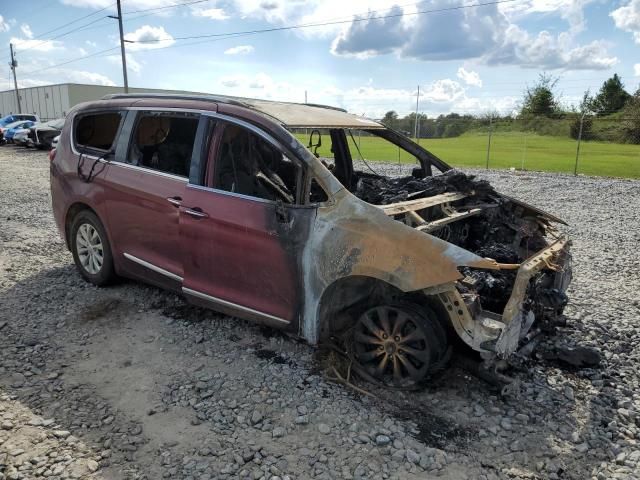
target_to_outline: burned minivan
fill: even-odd
[[[223,97],[144,95],[114,95],[75,107],[68,116],[56,150],[50,155],[52,200],[55,219],[83,278],[97,285],[107,285],[121,275],[182,293],[192,303],[286,330],[314,345],[339,337],[359,369],[386,385],[411,386],[422,382],[446,361],[452,342],[464,343],[487,359],[510,357],[532,329],[540,329],[563,312],[570,275],[569,239],[556,228],[563,220],[497,192],[487,183],[454,169],[424,148],[380,123],[325,106]],[[390,152],[390,161],[412,159],[416,163],[410,175],[389,177],[378,173],[364,150],[375,147]]]

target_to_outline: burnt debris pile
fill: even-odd
[[[487,197],[497,194],[492,186],[485,180],[477,180],[475,176],[466,174],[456,169],[452,169],[440,175],[422,178],[411,176],[392,178],[359,172],[355,195],[365,201],[375,205],[385,205],[420,198],[429,197],[448,192],[474,193],[480,197]]]

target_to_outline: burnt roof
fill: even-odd
[[[385,127],[376,121],[350,114],[343,109],[324,105],[273,101],[229,96],[176,94],[135,93],[133,94],[112,94],[104,96],[102,100],[121,99],[150,99],[185,100],[228,104],[243,107],[260,112],[277,120],[287,127],[315,128],[347,128],[380,129]]]

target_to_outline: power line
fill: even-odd
[[[22,73],[25,75],[33,75],[43,71],[48,70],[64,65],[78,61],[97,56],[101,54],[119,49],[121,47],[118,46],[99,51],[92,54],[80,57],[75,58],[53,65],[32,71]]]
[[[192,1],[183,2],[164,6],[144,9],[137,10],[125,12],[122,14],[129,14],[145,12],[156,11],[161,10],[178,7],[187,6],[195,4],[204,3],[212,0],[190,0]]]
[[[30,41],[36,40],[43,37],[48,34],[61,29],[97,14],[115,5],[114,3],[109,5],[87,15],[80,17],[55,28],[47,31],[28,39]],[[49,39],[43,40],[36,44],[22,50],[18,50],[18,52],[24,52],[38,48],[38,47],[56,39],[78,31],[84,30],[88,26],[102,20],[107,17],[101,17],[101,18],[81,26],[68,32],[61,34]]]
[[[232,35],[247,35],[305,28],[335,25],[342,24],[401,17],[460,10],[469,8],[473,8],[514,2],[519,0],[495,0],[495,1],[466,5],[461,5],[444,8],[425,10],[407,13],[404,12],[400,13],[376,16],[371,16],[360,18],[353,18],[346,20],[303,24],[245,31],[214,34],[206,34],[178,37],[131,41],[131,43],[155,43],[165,41],[183,40],[207,38],[220,37],[226,37]]]
[[[42,37],[48,34],[66,27],[70,25],[97,14],[112,7],[116,5],[115,2],[111,4],[96,11],[89,14],[66,23],[60,26],[50,30],[42,33],[32,38],[37,39]]]
[[[37,49],[38,47],[56,39],[63,37],[76,32],[85,30],[92,25],[107,18],[109,18],[106,16],[100,18],[66,32],[40,42],[27,48],[19,50],[21,53],[24,52]],[[125,12],[123,14],[130,14],[146,12],[155,12],[155,11],[207,2],[212,0],[191,0],[189,1],[158,7]],[[59,30],[103,11],[117,4],[117,1],[115,3],[72,21],[36,36],[28,40],[34,40],[42,37],[52,32]],[[154,14],[152,13],[145,15],[140,15],[123,21],[131,21]],[[110,25],[106,24],[98,28],[106,27]]]

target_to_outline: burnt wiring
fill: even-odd
[[[357,144],[353,135],[352,130],[348,130],[350,136],[356,149],[361,160],[369,169],[373,174],[380,177],[381,175],[374,170],[364,158]]]

